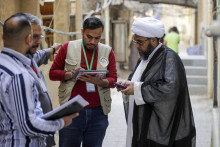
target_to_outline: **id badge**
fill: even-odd
[[[87,82],[86,83],[86,88],[87,92],[95,92],[95,85],[91,83]]]
[[[39,78],[39,81],[42,88],[44,92],[47,92],[47,88],[42,78]]]

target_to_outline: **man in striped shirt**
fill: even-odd
[[[55,131],[59,130],[68,125],[72,123],[72,118],[76,117],[79,114],[75,114],[68,116],[52,121],[48,121],[40,118],[43,114],[41,107],[40,108],[39,95],[34,78],[30,75],[28,71],[32,70],[30,66],[31,64],[31,60],[25,56],[30,49],[32,45],[32,35],[31,26],[25,15],[21,13],[19,13],[12,16],[5,21],[3,28],[3,34],[4,46],[0,55],[0,123],[0,146],[8,147],[9,146],[13,147],[28,146],[32,147],[45,146],[45,137],[54,134]]]
[[[55,44],[51,47],[47,49],[38,50],[39,45],[41,44],[41,40],[43,37],[41,27],[42,22],[41,21],[39,18],[29,13],[25,13],[25,14],[28,18],[29,22],[30,21],[33,32],[33,36],[32,47],[28,52],[26,56],[30,59],[32,64],[31,66],[33,70],[30,73],[34,78],[36,82],[37,89],[39,94],[39,100],[41,104],[41,107],[43,111],[43,113],[46,113],[52,110],[52,104],[49,92],[48,91],[46,83],[44,76],[42,72],[38,67],[39,67],[44,64],[48,64],[48,61],[50,57],[50,55],[52,55],[60,48],[61,44],[57,43],[53,43]],[[54,136],[48,136],[46,139],[47,147],[51,147],[56,145],[54,138]]]

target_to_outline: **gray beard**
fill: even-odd
[[[150,42],[147,48],[147,51],[145,51],[139,52],[140,58],[143,60],[147,60],[150,54],[153,52],[154,48],[152,44]]]

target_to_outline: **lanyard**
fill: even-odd
[[[29,67],[31,67],[38,77],[39,79],[40,77],[37,70],[34,66],[33,64]]]
[[[85,59],[88,71],[89,70],[93,69],[92,68],[93,61],[94,59],[95,50],[96,46],[93,50],[92,59],[91,60],[90,67],[89,67],[87,58],[86,53],[84,48],[83,41],[82,42],[82,46]]]

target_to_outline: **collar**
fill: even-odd
[[[12,49],[3,47],[2,49],[2,53],[6,52],[4,53],[14,57],[24,64],[25,65],[29,67],[30,67],[31,63],[31,60],[29,58],[22,54]]]

